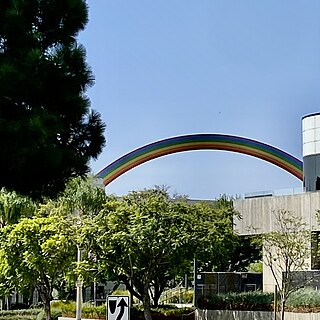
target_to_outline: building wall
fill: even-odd
[[[307,192],[309,193],[296,194],[284,196],[273,196],[245,199],[239,199],[234,201],[234,207],[240,214],[242,218],[235,221],[235,230],[241,235],[250,235],[269,232],[274,230],[273,216],[272,212],[276,210],[283,209],[291,211],[298,216],[302,217],[304,222],[306,222],[311,230],[320,230],[319,226],[317,222],[316,215],[317,210],[320,210],[320,192]]]
[[[302,217],[303,221],[307,224],[310,231],[320,230],[317,220],[316,214],[320,207],[320,192],[309,192],[307,193],[282,196],[273,196],[236,200],[234,202],[234,207],[240,214],[242,218],[235,221],[235,230],[241,235],[251,235],[265,233],[275,230],[275,224],[273,220],[273,211],[281,209],[288,210],[298,216]],[[270,269],[269,269],[264,262],[263,269],[263,291],[274,291],[275,281]],[[311,256],[310,259],[306,261],[309,271],[311,264]]]

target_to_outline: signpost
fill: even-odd
[[[111,295],[107,297],[107,320],[129,320],[130,308],[130,297],[125,295]]]

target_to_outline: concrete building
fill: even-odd
[[[234,207],[240,213],[243,219],[235,221],[235,230],[241,235],[254,235],[268,232],[275,231],[275,222],[273,218],[273,212],[280,209],[288,210],[298,216],[300,216],[307,225],[311,232],[316,232],[320,229],[316,217],[317,210],[320,210],[320,192],[310,192],[306,193],[283,196],[269,196],[238,200],[234,201]],[[268,267],[264,264],[263,269],[263,291],[273,291],[274,289],[275,281]],[[307,270],[311,270],[317,264],[312,262],[312,257],[316,255],[313,251],[308,262],[307,260],[308,267]],[[311,247],[315,252],[317,249],[317,245]]]
[[[269,193],[254,194],[251,198],[234,200],[234,207],[241,215],[243,219],[235,221],[235,228],[240,235],[251,235],[270,232],[275,230],[275,224],[273,212],[277,210],[288,210],[302,218],[307,225],[310,232],[318,232],[320,229],[316,216],[317,212],[320,208],[320,179],[320,113],[305,116],[302,120],[302,132],[303,166],[304,180],[303,182],[304,192],[300,194],[294,194],[282,196],[274,196]],[[269,269],[264,264],[263,273],[263,287],[264,291],[274,291],[275,281]],[[317,258],[318,243],[311,245],[312,252],[308,264],[308,270],[318,267],[318,263],[313,263],[312,258]]]

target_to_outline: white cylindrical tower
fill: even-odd
[[[303,157],[303,165],[304,181],[303,183],[306,191],[313,191],[320,190],[320,113],[313,114],[307,115],[302,118],[302,135]]]

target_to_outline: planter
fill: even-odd
[[[195,315],[195,320],[274,320],[274,313],[269,311],[254,311],[220,310],[203,310],[197,309]],[[320,320],[320,313],[303,313],[285,312],[285,320]],[[280,313],[279,318],[280,320]]]

